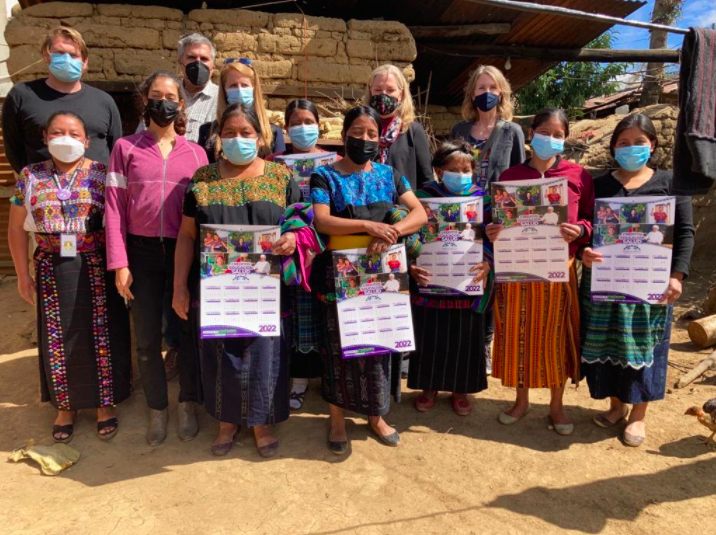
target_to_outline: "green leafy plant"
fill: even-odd
[[[581,116],[581,108],[586,100],[597,96],[614,94],[623,88],[617,81],[618,77],[630,71],[634,65],[627,63],[616,63],[604,64],[596,62],[562,62],[519,90],[516,95],[517,101],[517,110],[520,115],[531,115],[547,107],[563,108],[572,118]],[[587,45],[586,48],[611,49],[614,39],[615,31],[608,31]]]

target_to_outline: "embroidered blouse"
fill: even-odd
[[[105,181],[108,167],[98,162],[92,162],[78,171],[73,183],[71,173],[63,173],[56,171],[51,160],[26,166],[19,175],[11,202],[27,209],[27,216],[23,226],[26,231],[44,234],[79,234],[102,231],[105,206]],[[58,198],[57,194],[60,189],[54,177],[55,172],[62,189],[67,189],[71,182],[70,197],[64,201]]]

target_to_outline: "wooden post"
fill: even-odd
[[[662,83],[665,77],[664,63],[657,61],[651,61],[647,63],[646,73],[643,78],[643,87],[639,105],[641,107],[658,104],[660,95],[662,90]],[[682,0],[656,0],[654,6],[651,20],[653,23],[669,25],[674,22],[679,11]],[[650,49],[662,49],[667,48],[668,42],[668,35],[665,31],[655,30],[651,30]]]
[[[556,62],[562,61],[579,62],[641,62],[654,61],[678,63],[680,58],[680,50],[664,49],[653,50],[645,49],[629,50],[607,49],[573,49],[523,46],[519,45],[469,44],[437,43],[425,44],[419,41],[417,45],[423,50],[430,52],[458,55],[470,57],[500,57],[525,58]]]
[[[716,315],[712,315],[701,319],[692,321],[689,325],[687,329],[691,341],[699,348],[705,348],[716,344]]]
[[[708,357],[681,378],[675,385],[676,388],[682,388],[686,386],[702,375],[704,373],[710,369],[716,369],[716,350]]]
[[[478,35],[502,35],[508,33],[511,28],[511,24],[507,23],[487,23],[483,24],[447,25],[435,26],[408,26],[408,28],[415,39],[436,38],[440,39]]]

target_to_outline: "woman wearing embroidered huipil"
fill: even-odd
[[[673,304],[681,295],[681,282],[688,274],[695,233],[690,197],[677,197],[674,217],[672,262],[669,282],[661,305],[596,303],[591,302],[591,267],[594,262],[601,262],[602,254],[589,247],[584,250],[582,257],[585,267],[581,283],[582,327],[582,345],[581,350],[582,370],[587,379],[591,397],[595,399],[610,399],[610,409],[594,416],[593,422],[600,427],[607,428],[626,422],[622,437],[625,445],[639,447],[646,438],[645,419],[648,403],[663,399],[665,394],[671,329],[673,317]],[[616,127],[610,142],[610,152],[619,167],[594,179],[595,196],[599,198],[653,196],[671,196],[673,179],[670,171],[656,170],[647,164],[658,145],[657,133],[651,120],[645,115],[635,114],[622,119]]]
[[[49,117],[45,137],[52,160],[28,166],[20,174],[12,200],[9,227],[9,242],[18,278],[18,288],[22,297],[31,304],[37,299],[38,341],[40,364],[41,401],[49,401],[59,411],[52,434],[56,442],[68,442],[72,439],[74,420],[78,409],[97,409],[97,435],[104,440],[111,438],[119,427],[112,407],[129,397],[131,389],[131,360],[128,312],[113,283],[113,276],[106,270],[103,222],[106,165],[83,158],[89,142],[83,120],[72,112],[58,112]],[[36,282],[29,274],[28,257],[28,232],[34,233],[37,245],[34,257]]]
[[[392,167],[370,161],[378,154],[381,119],[373,108],[359,106],[348,113],[344,120],[342,135],[347,154],[341,161],[320,168],[311,177],[311,195],[315,213],[315,226],[318,231],[330,236],[329,249],[336,250],[367,247],[369,252],[383,252],[401,237],[417,232],[428,221],[425,212],[409,185],[406,178],[396,174]],[[322,302],[323,355],[323,370],[322,387],[323,398],[330,404],[331,423],[328,439],[329,450],[337,454],[347,453],[347,441],[344,410],[349,410],[368,416],[371,430],[383,442],[391,446],[399,445],[399,434],[381,418],[389,411],[391,390],[399,387],[399,368],[391,374],[391,355],[343,359],[341,349],[335,297],[335,282],[330,250],[317,257],[314,263],[312,285]],[[410,212],[404,219],[392,225],[387,223],[394,208],[397,203],[404,205]]]
[[[202,224],[253,225],[279,225],[288,208],[301,200],[300,190],[290,171],[282,164],[268,162],[257,156],[264,143],[260,121],[254,108],[246,105],[234,104],[226,108],[218,124],[217,162],[199,169],[193,177],[185,194],[182,223],[177,246],[173,306],[179,316],[187,320],[190,310],[190,302],[198,299],[199,264],[196,238]],[[275,456],[280,442],[273,435],[272,426],[287,419],[289,415],[289,353],[292,345],[291,318],[283,315],[280,337],[197,339],[198,352],[201,363],[204,405],[211,416],[219,421],[218,435],[212,447],[214,455],[227,455],[241,426],[252,427],[258,452],[265,457]],[[295,231],[286,231],[271,248],[272,254],[291,256],[296,249],[298,232],[311,230],[306,226]],[[281,299],[282,312],[290,311],[291,307],[288,292],[283,292]],[[198,309],[193,309],[194,333],[198,337]]]

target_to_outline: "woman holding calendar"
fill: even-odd
[[[399,393],[400,375],[400,357],[399,353],[342,359],[336,304],[336,290],[331,251],[366,247],[369,254],[384,252],[401,237],[417,232],[427,221],[427,216],[405,177],[397,174],[392,167],[372,161],[379,153],[381,117],[373,108],[360,106],[348,112],[344,120],[342,134],[347,156],[335,163],[321,167],[311,176],[311,196],[315,213],[315,229],[330,237],[328,250],[314,260],[312,285],[317,291],[321,303],[323,342],[321,350],[323,362],[322,392],[324,400],[330,404],[330,429],[328,435],[328,447],[335,455],[345,454],[349,448],[345,424],[345,409],[368,416],[370,429],[381,442],[390,446],[400,445],[400,435],[382,419],[389,411],[391,394]],[[407,207],[409,214],[395,225],[388,222],[397,203]]]
[[[577,279],[574,257],[579,245],[588,243],[591,237],[594,201],[594,193],[591,175],[582,167],[562,159],[560,155],[569,132],[569,121],[564,111],[557,109],[546,109],[536,115],[530,129],[533,154],[531,159],[508,169],[500,175],[499,182],[547,178],[566,178],[568,185],[568,220],[560,225],[561,235],[569,245],[569,283],[539,282],[496,283],[495,310],[495,331],[492,376],[501,379],[504,386],[517,388],[517,398],[512,408],[499,414],[498,420],[505,425],[515,424],[529,409],[529,388],[549,388],[551,392],[550,412],[551,428],[561,435],[571,435],[574,427],[564,411],[562,400],[567,380],[578,381],[580,376],[579,353],[579,306],[577,298]],[[503,225],[490,224],[485,229],[492,243],[498,237]]]
[[[581,283],[582,327],[582,346],[581,351],[582,369],[593,399],[610,399],[610,409],[594,416],[593,421],[598,427],[609,428],[627,422],[621,439],[628,446],[636,447],[642,444],[646,436],[645,419],[648,403],[663,399],[665,392],[673,308],[673,304],[681,295],[681,282],[688,274],[695,233],[690,197],[676,197],[672,261],[668,285],[660,305],[613,303],[591,303],[591,266],[602,261],[602,255],[588,246],[583,250],[582,259],[585,267]],[[594,179],[596,198],[659,196],[672,196],[672,172],[653,169],[649,164],[651,156],[658,146],[658,137],[652,121],[645,115],[635,114],[622,119],[615,129],[610,142],[610,152],[617,164],[617,169]]]
[[[190,316],[190,303],[198,301],[199,264],[197,238],[201,224],[250,225],[278,225],[291,206],[302,198],[299,188],[286,166],[263,160],[258,154],[265,146],[261,123],[254,107],[242,104],[232,104],[226,108],[219,121],[217,142],[218,162],[198,169],[189,184],[184,199],[182,221],[176,248],[173,308],[183,320]],[[217,438],[212,447],[213,455],[222,456],[229,453],[241,426],[251,427],[259,454],[271,458],[278,452],[279,442],[273,433],[273,426],[289,417],[289,354],[292,338],[291,316],[282,314],[280,337],[260,337],[198,339],[199,311],[195,306],[191,311],[201,368],[205,408],[219,423]],[[287,232],[270,247],[273,255],[291,256],[311,235],[310,225]],[[288,292],[283,292],[281,299],[282,313],[291,310]]]

